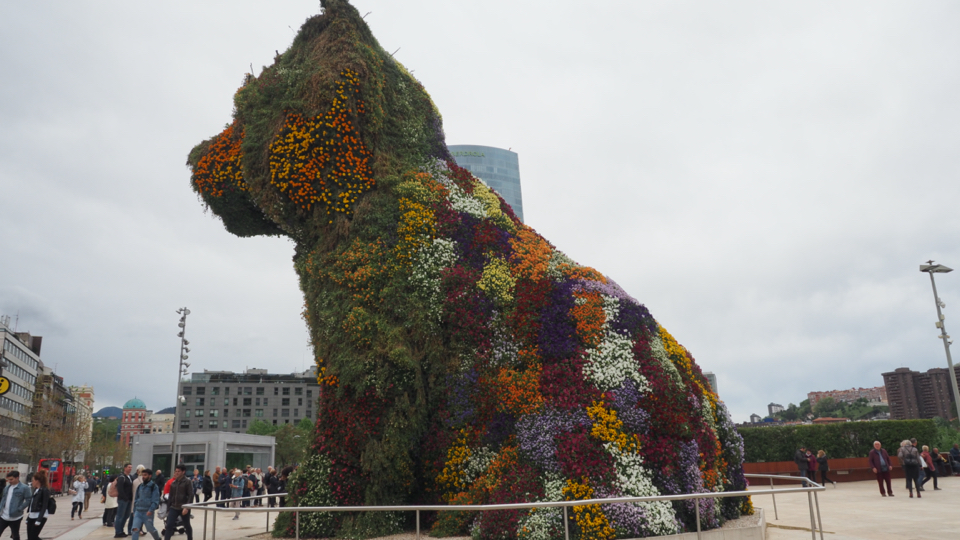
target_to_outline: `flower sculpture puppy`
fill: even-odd
[[[321,387],[313,454],[288,483],[295,502],[302,505],[404,504],[429,502],[484,503],[590,499],[744,489],[742,441],[690,354],[634,299],[601,272],[576,264],[516,217],[510,207],[488,186],[455,164],[446,147],[439,115],[422,86],[378,44],[355,9],[344,0],[326,0],[323,13],[306,21],[290,48],[256,78],[249,74],[235,96],[234,121],[220,134],[194,148],[189,157],[192,187],[230,232],[240,236],[286,235],[296,242],[294,266],[300,278]],[[669,534],[693,528],[694,503],[657,503],[580,505],[570,514],[571,526],[579,538],[625,538]],[[476,513],[444,512],[431,518],[437,534],[471,532],[479,538],[560,538],[563,533],[562,512],[554,509]],[[301,520],[301,534],[362,536],[395,532],[406,525],[404,514],[312,515]],[[706,528],[750,510],[748,499],[703,500],[699,509]]]

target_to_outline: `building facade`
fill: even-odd
[[[148,418],[150,433],[172,433],[175,415],[171,413],[153,413],[148,415]]]
[[[84,448],[92,439],[94,405],[95,401],[94,396],[94,388],[91,386],[84,385],[82,386],[69,386],[68,389],[73,397],[73,403],[76,410],[76,420],[83,442]]]
[[[316,406],[320,391],[315,368],[302,373],[284,374],[270,374],[264,369],[248,369],[243,373],[223,371],[206,371],[192,374],[191,378],[180,382],[180,402],[177,408],[177,433],[208,431],[231,431],[244,434],[251,423],[258,420],[276,425],[296,423],[305,418],[315,420]]]
[[[148,418],[150,414],[144,402],[137,398],[133,398],[124,404],[121,417],[120,432],[120,441],[127,445],[132,445],[134,435],[145,434],[150,433],[150,424]]]
[[[216,467],[242,468],[248,465],[266,470],[268,466],[275,465],[275,438],[271,436],[264,436],[218,432],[186,433],[177,435],[177,448],[178,460],[186,466],[189,475],[195,468],[201,471],[212,470]],[[132,438],[131,462],[148,465],[155,470],[159,469],[168,475],[172,473],[172,463],[171,448],[173,441],[173,433],[135,434]]]
[[[716,375],[712,372],[703,372],[704,376],[708,381],[714,394],[720,395],[718,393],[717,379]]]
[[[887,404],[887,392],[885,386],[870,388],[853,388],[846,390],[837,390],[814,392],[807,393],[810,406],[814,407],[818,401],[826,397],[830,397],[839,402],[852,402],[864,397],[869,402]]]
[[[771,402],[768,406],[768,416],[773,417],[777,413],[784,411],[785,407],[780,404],[773,403]]]
[[[19,443],[21,433],[30,423],[38,374],[42,365],[40,358],[42,336],[32,336],[26,332],[18,332],[10,328],[10,317],[0,317],[0,337],[2,344],[0,374],[10,380],[10,388],[6,394],[0,396],[0,460],[7,462],[17,462],[20,451]]]
[[[474,145],[453,145],[448,147],[458,165],[468,170],[475,176],[481,179],[501,196],[512,208],[517,217],[522,221],[524,220],[518,153],[493,147]]]
[[[897,420],[912,419],[926,419],[936,417],[950,419],[956,416],[949,371],[945,368],[934,368],[922,373],[906,368],[899,368],[891,372],[882,374],[889,406],[891,419]],[[960,365],[954,367],[954,376],[960,382]]]

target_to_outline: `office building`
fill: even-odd
[[[0,317],[0,337],[3,343],[0,353],[0,375],[10,380],[10,388],[6,394],[0,396],[0,461],[16,463],[20,436],[24,428],[30,424],[36,385],[41,366],[40,356],[42,337],[32,336],[27,332],[18,332],[10,328],[10,316]]]
[[[468,170],[475,176],[483,180],[487,185],[498,193],[511,207],[518,218],[523,221],[523,209],[518,154],[509,150],[492,147],[476,145],[453,145],[448,147],[458,165]]]
[[[771,402],[768,406],[768,417],[772,417],[776,414],[785,410],[785,407],[780,404],[773,403]]]
[[[887,392],[884,386],[869,388],[853,388],[846,390],[838,390],[811,392],[807,395],[810,406],[814,407],[818,401],[826,397],[830,397],[839,402],[852,402],[857,400],[863,398],[872,403],[883,404],[887,404]]]
[[[718,394],[717,379],[716,375],[712,372],[703,372],[704,376],[708,381],[714,394]]]
[[[948,368],[934,368],[922,373],[906,368],[898,368],[892,372],[883,373],[886,395],[890,409],[890,417],[895,420],[914,419],[923,419],[937,417],[948,419],[956,417],[955,408]],[[954,376],[960,382],[960,366],[954,366]]]
[[[191,379],[180,381],[180,399],[177,409],[177,433],[205,431],[232,431],[236,433],[245,433],[250,424],[259,419],[274,425],[297,423],[306,417],[314,422],[319,391],[315,368],[301,373],[285,374],[270,374],[264,369],[248,369],[243,373],[224,371],[206,371],[192,374]]]

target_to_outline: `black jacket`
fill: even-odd
[[[213,483],[211,477],[205,475],[202,480],[202,491],[204,495],[209,497],[212,493],[213,487]]]
[[[28,512],[40,512],[40,518],[44,518],[44,514],[48,507],[50,495],[49,490],[44,487],[34,491],[34,492]]]
[[[133,487],[132,483],[133,481],[131,477],[125,474],[120,474],[117,479],[117,483],[116,485],[118,494],[117,499],[120,501],[132,502],[133,498]]]
[[[798,449],[795,454],[794,460],[798,467],[799,471],[804,472],[808,471],[809,465],[805,452]]]
[[[828,459],[826,455],[816,458],[818,465],[818,469],[821,471],[829,471]]]
[[[175,481],[170,485],[168,504],[171,509],[180,510],[184,504],[189,504],[193,502],[194,498],[194,491],[192,481],[185,476]]]

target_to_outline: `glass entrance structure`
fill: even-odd
[[[486,146],[476,145],[452,145],[448,148],[459,166],[465,168],[497,192],[511,207],[520,220],[524,221],[518,154],[509,150]]]

